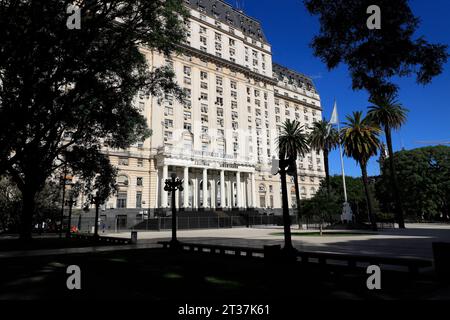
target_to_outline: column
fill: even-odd
[[[237,207],[240,208],[241,208],[242,205],[241,200],[241,185],[240,176],[240,172],[236,172],[236,185]]]
[[[216,207],[216,182],[213,178],[212,180],[210,180],[211,187],[210,192],[211,197],[210,198],[210,202],[209,204],[212,209],[215,209]]]
[[[255,173],[251,173],[251,199],[252,207],[255,208],[256,208],[256,188],[255,177]]]
[[[231,209],[232,209],[234,204],[234,200],[232,186],[232,180],[228,181],[227,193],[228,197],[228,208]]]
[[[168,195],[167,191],[164,190],[165,184],[165,180],[168,179],[168,165],[164,165],[163,167],[161,183],[161,206],[163,208],[167,208]]]
[[[189,167],[184,167],[184,187],[183,185],[184,191],[183,190],[184,197],[183,202],[183,206],[185,209],[189,207],[189,192],[190,194],[189,185]]]
[[[207,174],[207,170],[205,167],[203,170],[203,180],[202,178],[203,184],[203,188],[202,193],[203,191],[203,208],[207,208],[208,206],[208,185]]]
[[[198,209],[198,189],[197,178],[194,178],[192,182],[192,190],[193,200],[192,198],[193,204],[193,208]],[[195,174],[194,175],[195,177]]]
[[[220,173],[220,185],[221,203],[221,208],[224,208],[226,203],[225,200],[226,199],[225,192],[225,174],[224,170],[221,170]]]

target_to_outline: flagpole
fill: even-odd
[[[341,163],[341,167],[343,184],[344,195],[345,203],[347,203],[347,194],[345,176],[345,172],[344,168],[343,155],[341,143],[339,143],[339,150]],[[339,134],[340,132],[340,124],[339,119],[337,123],[338,129]]]

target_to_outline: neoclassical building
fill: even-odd
[[[106,208],[150,209],[169,207],[171,197],[163,189],[165,180],[174,173],[184,180],[184,191],[176,194],[176,205],[186,210],[202,208],[208,209],[281,208],[280,178],[270,173],[272,157],[277,156],[276,139],[282,123],[287,119],[300,121],[308,131],[308,126],[322,117],[320,98],[312,81],[309,77],[272,62],[271,46],[265,37],[260,23],[242,12],[219,0],[191,0],[184,3],[190,9],[190,18],[187,27],[189,31],[183,54],[166,57],[158,53],[143,49],[151,68],[172,65],[179,85],[185,90],[187,97],[184,105],[168,94],[163,98],[140,96],[136,98],[136,104],[145,116],[152,131],[152,137],[125,150],[105,150],[112,162],[120,170],[118,178],[119,192],[108,200]],[[311,197],[318,189],[320,181],[325,176],[322,153],[313,151],[298,161],[301,198]],[[294,205],[293,181],[289,181],[290,205]]]

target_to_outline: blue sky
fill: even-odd
[[[344,119],[345,115],[357,110],[366,110],[368,105],[367,94],[363,91],[354,92],[351,88],[351,80],[347,73],[346,65],[342,65],[337,69],[329,72],[321,61],[313,56],[309,43],[319,29],[317,18],[310,15],[304,7],[302,0],[285,0],[281,1],[265,0],[240,0],[246,13],[262,22],[264,32],[272,45],[274,61],[306,74],[312,77],[321,96],[325,116],[328,120],[331,114],[334,97],[337,100],[340,120]],[[393,135],[394,150],[399,150],[403,147],[407,149],[411,149],[424,146],[415,142],[420,141],[450,140],[450,62],[445,67],[443,74],[436,78],[428,86],[416,85],[414,77],[401,79],[397,82],[400,87],[399,98],[405,107],[410,110],[407,124],[400,130]],[[414,14],[421,19],[421,25],[416,35],[424,35],[428,41],[450,44],[450,0],[410,0]],[[353,176],[360,176],[360,169],[352,159],[344,158],[346,173]],[[339,155],[336,150],[330,157],[330,170],[332,174],[340,173]],[[368,165],[369,174],[374,175],[380,174],[378,164],[375,158]],[[231,4],[236,5],[236,0],[226,0]]]

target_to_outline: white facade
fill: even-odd
[[[173,173],[184,180],[184,192],[177,193],[176,203],[179,208],[191,209],[204,208],[212,209],[255,208],[281,208],[280,178],[270,174],[272,157],[277,155],[276,140],[280,124],[287,119],[297,120],[306,126],[322,118],[320,99],[309,78],[289,70],[285,77],[283,67],[272,64],[271,47],[262,36],[255,37],[243,32],[235,23],[231,26],[215,18],[204,9],[190,6],[191,17],[188,25],[189,33],[184,54],[167,59],[160,54],[143,49],[151,68],[172,64],[179,85],[187,91],[188,97],[184,106],[169,95],[163,98],[141,96],[136,98],[136,103],[144,114],[153,133],[150,138],[126,150],[105,150],[110,156],[112,163],[119,168],[119,193],[108,201],[107,208],[164,208],[170,205],[170,197],[163,189],[165,180]],[[311,197],[318,189],[321,180],[324,176],[323,155],[314,151],[298,161],[301,198]],[[252,19],[219,1],[213,1],[232,13],[235,19]],[[258,30],[259,22],[248,20]],[[293,181],[289,181],[289,192],[293,186]],[[289,196],[290,205],[296,202]],[[207,188],[202,187],[207,180]]]

